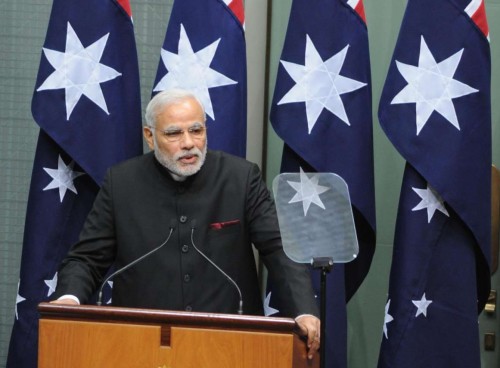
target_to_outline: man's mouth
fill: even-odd
[[[187,165],[196,163],[198,159],[198,155],[194,154],[189,154],[191,155],[185,155],[181,156],[178,160],[179,161],[183,164]]]

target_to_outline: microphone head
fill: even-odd
[[[175,229],[177,221],[175,219],[171,219],[170,221],[170,225],[169,228],[173,230],[174,229]]]
[[[195,229],[196,225],[196,219],[192,219],[194,220],[191,220],[191,225],[192,229]]]

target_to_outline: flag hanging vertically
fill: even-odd
[[[352,203],[360,252],[357,260],[345,265],[335,265],[333,272],[328,277],[326,335],[326,354],[328,367],[345,367],[347,363],[347,328],[345,303],[355,292],[368,272],[375,247],[375,220],[370,63],[367,30],[362,0],[324,0],[318,1],[294,0],[280,62],[271,111],[271,121],[275,131],[285,142],[281,172],[298,172],[300,167],[305,172],[331,172],[339,175],[347,182]],[[319,274],[314,273],[317,291],[319,295]]]
[[[112,164],[142,153],[141,112],[138,66],[133,27],[128,0],[54,0],[32,102],[32,113],[41,130],[36,150],[27,209],[19,285],[7,364],[8,368],[37,367],[38,317],[37,306],[39,302],[48,300],[57,286],[57,269],[69,248],[76,240],[107,168]]]
[[[482,309],[489,292],[489,262],[491,201],[491,149],[490,58],[486,17],[483,0],[409,0],[379,106],[380,123],[388,137],[406,161],[397,219],[388,298],[385,310],[382,341],[378,366],[382,368],[397,367],[480,367],[479,337],[477,315]]]
[[[154,84],[153,93],[174,88],[180,88],[192,91],[199,97],[205,108],[207,116],[208,140],[209,148],[228,152],[242,157],[246,157],[247,108],[246,57],[246,48],[244,30],[244,13],[242,0],[176,0],[174,2],[161,53],[161,59]]]

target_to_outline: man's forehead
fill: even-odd
[[[182,124],[184,125],[193,123],[198,122],[204,123],[206,117],[202,114],[192,113],[170,113],[167,111],[163,111],[165,112],[158,114],[157,121],[167,125],[178,124]]]

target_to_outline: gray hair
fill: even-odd
[[[175,104],[187,99],[192,99],[196,100],[202,109],[205,121],[206,119],[206,115],[204,107],[199,98],[192,92],[187,90],[179,89],[172,89],[168,90],[162,91],[153,97],[146,107],[145,118],[147,126],[156,127],[156,121],[159,110],[173,104]]]

